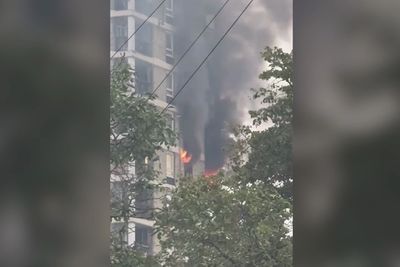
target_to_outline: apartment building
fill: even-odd
[[[151,93],[171,69],[174,62],[174,0],[167,0],[128,42],[125,42],[142,23],[157,7],[160,1],[148,0],[111,0],[110,55],[114,55],[115,51],[119,50],[113,58],[111,64],[115,64],[123,58],[134,69],[135,89],[139,94]],[[177,179],[183,172],[183,166],[179,156],[180,149],[179,146],[158,153],[158,157],[150,163],[160,174],[159,181],[163,183],[164,189],[162,193],[154,190],[140,193],[135,201],[135,207],[138,211],[137,216],[129,220],[129,233],[125,238],[128,243],[135,246],[146,254],[153,255],[160,251],[159,243],[156,237],[152,235],[154,222],[152,215],[153,209],[162,206],[161,199],[169,189],[173,189],[178,183]],[[152,102],[161,109],[165,108],[174,95],[174,75],[170,75],[156,93],[157,98]],[[177,109],[173,106],[167,109],[170,127],[178,131],[179,127]],[[111,190],[123,192],[124,190],[118,182],[118,176],[113,176],[111,183]],[[112,224],[112,231],[118,230],[124,223],[115,221]],[[134,176],[135,167],[130,170]]]

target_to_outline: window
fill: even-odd
[[[135,9],[136,11],[148,16],[149,15],[154,11],[158,4],[157,1],[153,0],[136,0],[135,3]]]
[[[152,190],[143,188],[141,188],[137,190],[137,194],[135,198],[135,216],[139,218],[143,218],[150,219],[152,216],[152,210],[153,194]]]
[[[169,125],[167,125],[170,129],[174,131],[175,129],[175,123],[174,116],[171,114],[167,114],[167,124]]]
[[[173,51],[174,49],[173,34],[168,32],[166,34],[166,62],[171,65],[174,64],[174,58]]]
[[[147,23],[145,23],[140,30],[139,32],[138,30],[135,36],[135,50],[138,52],[147,56],[152,56],[153,51],[152,47],[153,41],[153,28],[151,24]],[[139,21],[135,21],[137,28],[143,22]]]
[[[175,157],[174,153],[167,153],[166,156],[166,176],[172,178],[176,177],[175,176]]]
[[[128,8],[128,0],[112,0],[111,3],[111,9],[114,10],[127,10]]]
[[[153,78],[153,70],[152,65],[146,62],[140,60],[136,60],[135,63],[135,87],[136,91],[140,94],[145,94],[151,91],[152,90]]]
[[[171,102],[174,96],[174,79],[172,73],[171,76],[170,74],[166,80],[166,102],[169,103]]]
[[[148,248],[150,244],[151,240],[150,237],[151,233],[151,229],[145,226],[144,226],[137,224],[135,227],[135,239],[136,245],[140,248]]]
[[[166,35],[166,49],[167,51],[171,51],[172,54],[173,50],[173,34],[169,32],[167,32]]]
[[[112,18],[114,41],[111,48],[112,48],[113,52],[120,48],[120,51],[126,51],[127,49],[127,43],[125,43],[128,38],[128,18],[126,17],[115,17],[117,18]]]
[[[166,4],[165,13],[165,22],[171,25],[175,24],[174,23],[173,16],[173,0],[167,0]]]

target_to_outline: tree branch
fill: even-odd
[[[226,253],[222,251],[222,249],[220,248],[212,242],[209,240],[205,240],[202,242],[213,247],[221,254],[221,256],[227,260],[232,263],[233,266],[239,266],[239,265],[236,260],[235,260]]]

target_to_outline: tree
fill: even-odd
[[[110,118],[111,136],[110,140],[111,162],[111,166],[115,169],[131,162],[135,162],[142,161],[146,158],[153,158],[157,152],[166,146],[170,146],[174,144],[176,139],[173,130],[167,126],[166,119],[155,105],[150,102],[156,97],[145,96],[141,96],[135,93],[132,81],[133,70],[126,64],[122,64],[118,69],[113,70],[111,80],[111,97]]]
[[[273,124],[264,131],[253,131],[250,127],[242,126],[235,129],[236,140],[230,152],[230,171],[210,178],[201,177],[194,181],[190,180],[183,181],[162,210],[156,216],[156,227],[162,244],[161,262],[168,266],[292,266],[292,242],[288,223],[292,217],[291,192],[292,177],[291,144],[291,127],[293,94],[292,75],[292,56],[277,48],[267,48],[262,55],[269,65],[267,70],[259,76],[269,83],[269,88],[254,89],[254,99],[261,99],[263,105],[260,109],[250,112],[255,127],[267,122]]]
[[[118,68],[113,70],[111,78],[110,137],[110,151],[111,157],[110,161],[112,182],[111,197],[111,219],[123,225],[112,233],[111,244],[111,260],[112,266],[153,266],[154,261],[149,257],[144,257],[138,250],[136,246],[129,246],[126,239],[127,235],[133,229],[129,229],[129,220],[133,217],[151,216],[147,207],[141,210],[137,204],[139,196],[144,192],[155,190],[157,186],[157,173],[152,166],[158,152],[166,147],[173,145],[176,139],[173,130],[168,127],[165,118],[151,102],[152,98],[148,96],[141,96],[135,93],[132,81],[133,71],[127,64],[123,64]]]
[[[235,132],[238,141],[235,143],[234,156],[234,166],[244,174],[248,179],[240,179],[244,183],[257,181],[259,180],[264,181],[276,187],[283,197],[292,201],[293,195],[292,191],[293,181],[292,146],[293,93],[294,91],[292,79],[293,73],[293,57],[292,53],[285,53],[280,49],[267,47],[262,55],[268,65],[266,70],[258,76],[267,83],[267,88],[253,89],[253,100],[260,100],[261,108],[249,112],[253,122],[253,126],[259,126],[263,124],[270,124],[268,128],[262,131],[252,130],[248,127],[242,126],[237,128]],[[242,160],[243,155],[246,155],[246,160]]]
[[[236,178],[221,175],[214,177],[214,183],[210,184],[206,179],[200,178],[195,181],[183,181],[161,213],[157,213],[157,230],[161,240],[162,250],[161,259],[165,266],[281,266],[291,266],[291,239],[288,228],[285,227],[285,223],[290,217],[290,203],[283,199],[274,188],[259,183],[255,184],[239,185]]]

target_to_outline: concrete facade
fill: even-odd
[[[121,49],[113,58],[114,64],[124,56],[135,72],[135,90],[141,94],[151,93],[159,84],[174,64],[174,28],[173,23],[174,15],[173,0],[168,0]],[[115,51],[131,36],[136,29],[158,5],[160,1],[146,0],[111,0],[110,56],[114,55]],[[159,182],[163,182],[164,191],[160,192],[151,192],[142,199],[152,199],[142,203],[150,210],[161,207],[162,203],[160,199],[178,184],[178,177],[183,174],[183,165],[180,160],[179,154],[180,148],[178,146],[158,153],[158,158],[153,163],[154,168],[160,172]],[[160,249],[158,239],[152,235],[154,222],[150,211],[137,217],[129,219],[129,233],[126,239],[130,245],[135,245],[145,253],[152,255],[156,254]],[[175,89],[173,76],[163,83],[156,93],[157,98],[153,103],[161,109],[167,106],[168,101],[173,97]],[[178,116],[176,109],[173,107],[168,109],[168,114],[171,118],[170,124],[178,133],[179,129]],[[112,228],[118,229],[120,222],[112,222]]]

